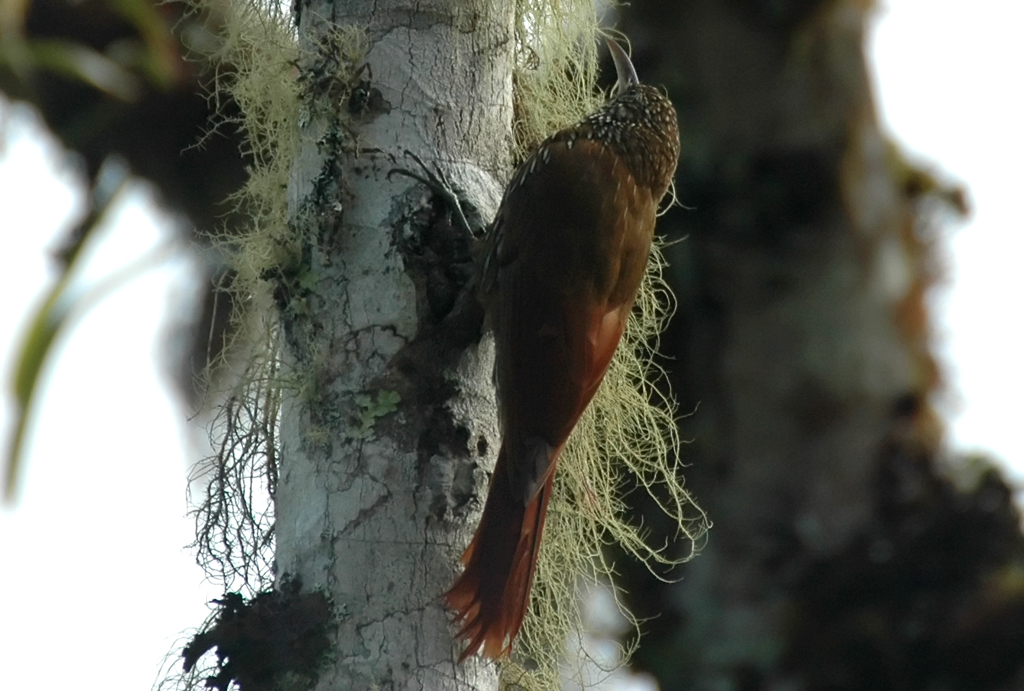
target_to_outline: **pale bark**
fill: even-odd
[[[285,358],[307,382],[283,404],[280,482],[276,497],[277,576],[300,578],[304,590],[322,589],[331,595],[337,620],[335,657],[317,689],[485,689],[497,686],[495,668],[476,660],[457,665],[458,647],[440,597],[451,582],[475,519],[498,444],[490,371],[492,355],[486,340],[478,346],[472,318],[462,331],[450,323],[465,300],[465,281],[451,280],[451,291],[463,290],[462,302],[437,300],[431,290],[450,262],[467,261],[430,247],[438,273],[410,258],[430,242],[421,236],[431,223],[445,223],[425,186],[403,175],[386,175],[397,166],[420,172],[405,150],[440,168],[488,214],[492,213],[510,164],[512,16],[509,2],[313,2],[300,4],[300,43],[313,51],[333,25],[362,27],[369,39],[366,77],[382,97],[373,111],[349,119],[359,150],[334,135],[340,124],[332,117],[314,117],[306,124],[289,191],[293,221],[307,234],[303,263],[317,283],[303,310],[282,310]],[[393,393],[401,397],[394,412],[380,402]],[[320,103],[327,111],[347,105]]]

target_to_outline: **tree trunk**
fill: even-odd
[[[425,185],[405,175],[388,174],[397,167],[424,175],[406,150],[440,169],[488,215],[493,212],[509,169],[513,17],[510,2],[391,1],[303,2],[298,5],[300,45],[315,57],[313,68],[301,70],[308,83],[301,146],[289,189],[291,224],[303,236],[303,264],[296,271],[316,288],[279,296],[285,360],[303,380],[282,404],[280,480],[276,495],[277,578],[329,593],[338,621],[332,667],[321,676],[318,689],[482,689],[496,687],[495,667],[473,660],[461,666],[440,596],[451,583],[477,511],[469,499],[482,496],[499,441],[490,376],[493,347],[478,341],[480,316],[465,293],[472,270],[471,238],[451,222],[447,207]],[[328,65],[357,40],[363,41],[365,67],[355,72],[352,96],[338,103],[337,90],[317,78],[315,65]],[[359,26],[365,37],[334,30]]]

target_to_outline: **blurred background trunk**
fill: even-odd
[[[1019,688],[1024,682],[1024,549],[1009,489],[986,461],[942,458],[942,428],[928,402],[941,383],[930,349],[926,292],[937,278],[937,210],[966,213],[961,191],[941,188],[929,175],[906,164],[878,124],[864,50],[869,1],[645,0],[620,9],[618,26],[632,41],[636,68],[646,82],[665,85],[679,112],[683,148],[675,186],[680,204],[660,220],[658,229],[676,243],[667,252],[679,308],[661,345],[681,408],[687,483],[714,523],[702,554],[672,574],[682,580],[667,585],[623,560],[630,603],[639,616],[652,617],[635,665],[655,674],[663,689],[838,689]],[[647,524],[671,537],[671,529],[639,505]]]

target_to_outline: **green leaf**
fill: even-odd
[[[111,96],[123,101],[134,101],[141,93],[141,84],[135,76],[115,61],[95,50],[82,44],[62,39],[32,40],[28,44],[37,66],[82,81]]]
[[[146,261],[137,263],[113,274],[86,292],[80,292],[72,283],[82,255],[81,248],[101,225],[129,179],[129,171],[115,161],[102,167],[93,184],[92,205],[86,217],[69,235],[75,239],[72,245],[62,253],[64,270],[32,319],[22,342],[16,353],[14,375],[12,386],[15,402],[14,430],[8,450],[4,458],[3,495],[6,501],[13,501],[21,466],[25,436],[35,400],[38,396],[41,372],[52,352],[55,339],[74,317],[80,315],[92,304],[122,285],[141,270],[162,257],[155,253]]]

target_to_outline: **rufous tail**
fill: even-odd
[[[485,657],[496,658],[506,655],[521,627],[526,613],[548,502],[550,498],[554,473],[550,472],[546,481],[532,500],[524,505],[522,495],[513,496],[507,467],[508,459],[504,446],[500,451],[480,523],[473,539],[461,559],[466,568],[444,597],[447,605],[456,615],[455,620],[462,625],[457,637],[468,640],[468,646],[459,658],[460,663],[480,650]]]

